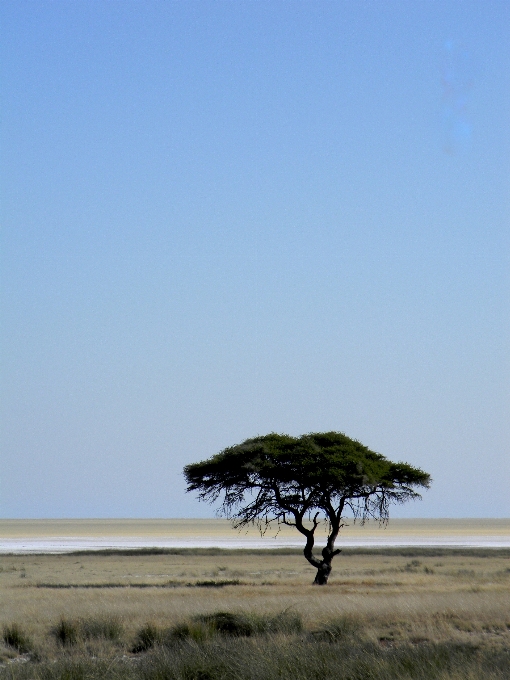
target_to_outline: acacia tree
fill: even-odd
[[[234,529],[256,524],[263,535],[271,526],[289,525],[296,528],[306,539],[304,556],[317,570],[314,584],[326,585],[332,568],[332,559],[341,551],[335,548],[335,542],[346,519],[350,517],[363,523],[370,518],[383,523],[388,522],[390,503],[403,503],[411,499],[420,498],[417,487],[429,488],[430,475],[405,463],[394,463],[340,432],[308,433],[298,438],[274,433],[247,440],[241,444],[227,448],[205,461],[189,465],[184,468],[188,492],[196,491],[200,500],[214,502],[221,498],[220,513],[233,521]],[[314,555],[313,549],[317,527],[323,522],[327,525],[327,541],[320,558]]]

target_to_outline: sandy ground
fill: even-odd
[[[287,547],[302,547],[302,537],[296,531],[285,526],[277,536],[272,535],[260,536],[256,529],[240,532],[233,530],[228,520],[214,519],[72,519],[66,520],[0,520],[0,553],[11,553],[66,552],[78,550],[110,548],[163,547],[220,547],[224,548]],[[337,545],[358,547],[393,546],[510,547],[510,519],[392,519],[387,527],[380,527],[376,522],[364,525],[354,524],[344,527]],[[318,535],[317,544],[323,542],[323,535]]]

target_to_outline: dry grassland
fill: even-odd
[[[0,556],[1,626],[17,621],[38,644],[44,644],[49,629],[60,617],[81,618],[114,615],[122,620],[128,636],[147,621],[166,626],[174,625],[195,615],[222,610],[237,612],[277,613],[290,608],[302,616],[306,627],[313,628],[325,620],[343,614],[362,616],[372,637],[443,639],[490,639],[499,644],[510,644],[510,555],[509,551],[395,550],[368,552],[346,551],[336,558],[330,585],[324,588],[311,586],[314,570],[297,551],[273,551],[269,553],[258,551],[183,550],[178,554],[83,554],[16,556]]]

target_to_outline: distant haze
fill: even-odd
[[[185,494],[182,467],[257,434],[339,430],[394,460],[404,460],[429,472],[435,481],[423,501],[393,509],[395,517],[510,517],[510,371],[509,367],[510,311],[510,4],[502,0],[346,2],[262,0],[255,2],[165,2],[121,3],[80,0],[29,3],[5,0],[0,7],[2,37],[1,332],[2,391],[0,518],[213,517],[214,509]]]
[[[236,532],[227,520],[209,519],[177,519],[107,520],[103,519],[59,520],[0,520],[0,553],[72,552],[77,550],[161,548],[209,548],[213,547],[238,549],[259,548],[304,547],[304,537],[293,528],[282,526],[280,532],[269,531],[262,536],[256,528]],[[376,522],[348,523],[342,528],[338,541],[339,547],[388,547],[392,546],[510,548],[510,519],[420,519],[398,518],[383,526]],[[321,527],[316,534],[317,545],[324,545],[326,540],[325,527]]]

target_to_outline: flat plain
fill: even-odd
[[[126,661],[156,654],[168,654],[168,646],[155,644],[141,655],[133,651],[134,642],[146,626],[161,632],[160,641],[170,633],[223,611],[233,616],[274,620],[291,614],[301,622],[298,638],[303,649],[329,626],[355,630],[374,656],[389,660],[388,650],[400,653],[445,645],[477,651],[483,658],[484,677],[510,678],[510,551],[505,549],[408,548],[346,549],[335,559],[331,583],[325,587],[312,586],[314,571],[297,549],[251,550],[191,549],[87,552],[62,554],[0,555],[0,622],[4,631],[4,643],[0,650],[3,667],[0,678],[71,677],[68,664],[81,664],[80,677],[152,677],[149,672],[135,671]],[[77,638],[73,647],[60,643],[54,632],[63,621],[82,628],[93,622],[116,622],[118,633],[110,639]],[[472,654],[470,675],[462,675],[462,663],[448,675],[395,674],[388,677],[478,677]],[[189,633],[194,646],[188,654],[203,654],[214,643],[203,633]],[[24,648],[5,643],[5,633],[15,627],[31,642]],[[94,675],[96,665],[82,667],[85,658],[109,660],[111,674]],[[171,678],[215,678],[221,675],[199,675],[183,670],[180,676],[174,659],[174,673],[161,676]],[[223,677],[260,677],[240,670],[232,675],[223,669]],[[230,637],[228,652],[234,654],[239,637]],[[257,642],[254,636],[238,652],[242,655]],[[487,658],[498,658],[498,668],[490,672]],[[69,671],[56,674],[64,659]],[[277,677],[298,677],[295,672]],[[280,646],[297,635],[295,631]],[[23,664],[15,663],[18,659],[29,660]],[[374,674],[359,677],[387,677]],[[233,667],[240,669],[238,658]],[[345,677],[326,674],[322,677]]]
[[[256,528],[240,532],[232,530],[229,520],[221,519],[69,519],[65,520],[0,520],[0,552],[60,552],[84,549],[143,547],[199,547],[250,548],[299,547],[302,543],[301,536],[291,528],[283,526],[277,536],[270,532],[262,538]],[[397,546],[414,545],[472,547],[510,547],[510,519],[392,519],[387,526],[380,527],[377,522],[364,525],[350,521],[342,530],[339,542],[343,545],[352,547],[371,546]],[[324,535],[319,533],[318,542],[324,541]]]

